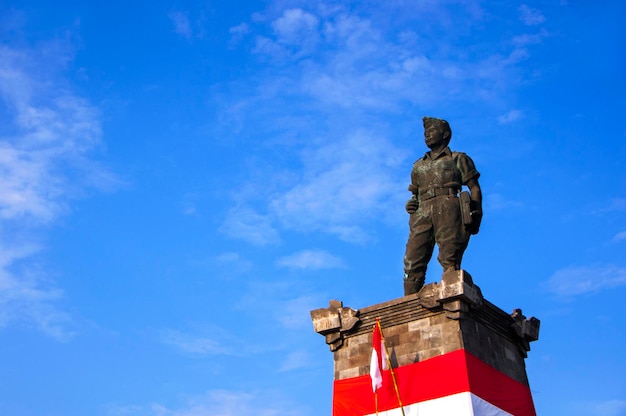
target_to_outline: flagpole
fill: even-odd
[[[402,416],[405,416],[403,405],[401,400],[395,376],[386,345],[384,341],[384,337],[380,323],[378,318],[376,318],[376,324],[380,330],[381,336],[383,342],[382,343],[385,349],[385,353],[387,360],[388,366],[391,372],[392,379],[394,386],[399,405],[401,410]],[[376,403],[377,401],[377,395],[376,397]],[[378,415],[378,410],[376,414]]]
[[[374,392],[375,396],[375,404],[376,416],[378,416],[379,415],[378,410],[378,396],[377,391]]]

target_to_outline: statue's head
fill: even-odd
[[[426,145],[430,148],[444,147],[448,145],[451,139],[452,133],[449,125],[446,120],[430,117],[423,117],[424,134]]]

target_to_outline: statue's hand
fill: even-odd
[[[471,210],[472,222],[467,228],[470,233],[470,234],[474,235],[478,233],[482,220],[482,218],[483,214],[481,209]]]
[[[407,212],[407,213],[412,214],[416,212],[418,208],[419,204],[418,200],[414,198],[410,198],[406,203],[405,208]]]

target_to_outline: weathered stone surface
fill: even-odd
[[[330,332],[340,329],[341,325],[341,321],[340,316],[337,312],[338,308],[332,306],[334,301],[330,301],[331,305],[329,308],[323,308],[314,310],[310,312],[311,317],[313,322],[314,330],[320,334],[325,335]]]
[[[322,308],[311,311],[310,313],[315,331],[325,336],[326,343],[329,345],[331,351],[336,351],[343,346],[343,333],[351,330],[360,323],[359,315],[359,311],[349,308],[344,308],[342,301],[330,300],[328,308]]]
[[[446,275],[442,281],[425,286],[420,293],[407,296],[357,310],[346,308],[338,301],[332,301],[329,308],[314,310],[311,314],[316,330],[325,336],[334,355],[335,369],[334,375],[336,380],[369,374],[373,324],[379,319],[392,365],[399,366],[410,364],[463,349],[490,365],[522,383],[527,384],[527,380],[524,361],[531,342],[539,338],[539,321],[535,318],[526,319],[520,310],[515,310],[511,316],[484,299],[479,288],[473,284],[471,277],[465,271],[455,271]],[[316,319],[331,322],[316,325]],[[338,328],[335,319],[336,315],[340,320]]]

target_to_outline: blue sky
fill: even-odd
[[[453,129],[452,149],[469,153],[481,174],[485,214],[481,232],[471,240],[463,264],[489,300],[508,312],[518,308],[542,321],[540,340],[532,345],[527,367],[536,406],[540,415],[626,416],[626,327],[621,306],[626,295],[626,83],[625,2],[430,0],[349,1],[109,2],[6,1],[0,4],[0,414],[13,416],[56,415],[149,416],[330,415],[333,357],[312,327],[308,313],[335,298],[356,309],[402,296],[402,260],[408,229],[404,205],[412,162],[424,153],[421,116],[447,118]],[[441,267],[433,261],[426,282],[438,281]]]

